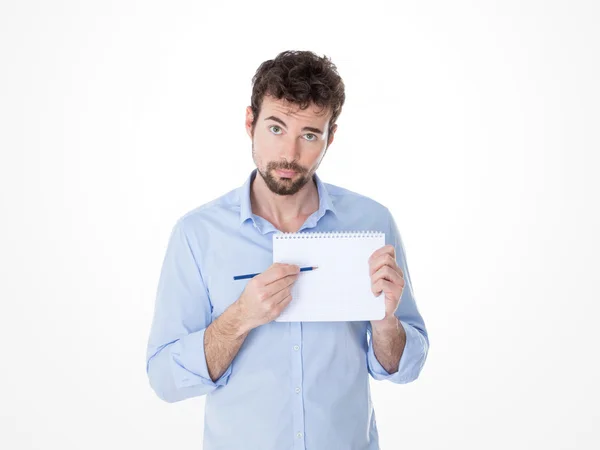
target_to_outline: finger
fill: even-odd
[[[377,297],[383,292],[386,294],[392,294],[396,295],[400,292],[398,287],[389,281],[383,279],[379,279],[376,283],[372,284],[372,291]]]
[[[375,260],[381,256],[385,254],[390,254],[395,260],[395,248],[394,246],[390,244],[391,245],[386,245],[373,252],[369,259],[369,263],[370,263]]]
[[[273,296],[273,303],[274,305],[278,305],[284,302],[288,302],[291,301],[291,290],[286,288],[282,290]]]
[[[282,298],[274,307],[271,311],[270,315],[272,319],[270,320],[275,320],[276,318],[280,316],[283,311],[291,302],[293,300],[291,294],[288,294],[288,295]]]
[[[267,298],[272,296],[285,289],[292,285],[298,278],[299,274],[292,274],[278,280],[268,285],[264,288],[267,293]]]
[[[386,253],[374,260],[370,264],[370,275],[372,275],[378,270],[382,267],[386,265],[391,267],[391,268],[399,270],[399,268],[395,258],[390,254]]]
[[[264,272],[256,276],[261,284],[267,285],[285,277],[292,274],[300,272],[300,267],[297,265],[286,264],[280,263],[275,263],[268,269]]]
[[[277,304],[276,311],[277,316],[281,315],[281,314],[286,307],[293,301],[293,297],[290,294]]]
[[[376,273],[371,276],[372,283],[376,283],[378,280],[383,279],[391,282],[403,288],[405,284],[405,280],[397,271],[393,269],[388,266],[382,266]]]
[[[378,280],[377,282],[373,283],[372,282],[371,289],[372,291],[375,296],[379,296],[382,293],[383,289],[383,282],[386,280]]]

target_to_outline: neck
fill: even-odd
[[[274,225],[279,228],[298,221],[302,221],[313,213],[319,209],[319,201],[318,190],[314,178],[307,182],[295,195],[279,195],[272,192],[265,183],[261,175],[257,172],[250,188],[250,195],[252,212],[268,220]]]

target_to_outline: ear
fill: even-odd
[[[254,117],[251,106],[247,106],[246,109],[245,121],[245,125],[246,131],[250,138],[252,139],[252,135],[253,133],[252,128],[252,124]]]
[[[334,135],[337,129],[337,124],[334,124],[332,127],[328,137],[328,141],[327,148],[330,146],[334,139]]]

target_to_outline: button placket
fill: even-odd
[[[291,386],[293,398],[293,429],[296,443],[293,450],[304,450],[304,428],[305,428],[303,395],[301,395],[303,381],[302,376],[303,372],[302,365],[302,354],[301,350],[302,338],[302,326],[301,322],[292,322],[290,325],[291,348],[292,372]]]

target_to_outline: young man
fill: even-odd
[[[153,390],[168,403],[206,394],[204,449],[253,450],[312,449],[319,450],[379,449],[377,427],[369,389],[369,374],[375,379],[407,384],[417,378],[427,357],[429,342],[425,324],[416,306],[402,242],[395,222],[388,209],[375,201],[342,188],[322,182],[315,173],[333,139],[345,97],[344,85],[333,63],[310,52],[289,51],[261,64],[254,77],[251,103],[246,112],[246,129],[252,141],[252,154],[256,167],[242,186],[183,215],[174,226],[162,268],[147,353],[147,373]],[[374,230],[386,232],[386,245],[372,254],[368,263],[374,296],[385,291],[386,313],[384,320],[357,322],[273,322],[293,299],[289,292],[299,273],[296,265],[272,264],[272,234],[278,232],[354,230]],[[235,274],[262,272],[246,282],[232,280]]]

